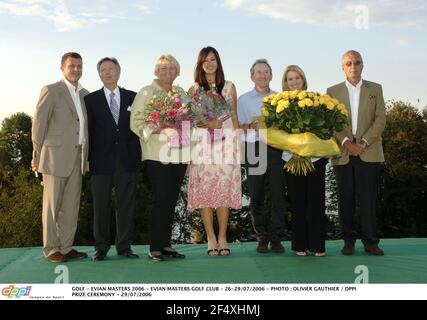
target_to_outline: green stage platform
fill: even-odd
[[[369,283],[427,283],[427,238],[406,238],[404,239],[383,239],[381,245],[387,255],[380,257],[372,256],[364,252],[359,240],[356,246],[356,254],[352,256],[343,256],[340,252],[342,241],[327,241],[327,257],[299,257],[290,251],[290,242],[284,242],[286,249],[285,254],[259,254],[255,251],[256,243],[230,243],[231,255],[226,257],[211,257],[206,254],[206,245],[176,245],[175,248],[187,255],[186,259],[179,260],[170,258],[163,262],[152,262],[147,257],[148,246],[133,246],[134,251],[140,255],[140,259],[131,260],[117,256],[113,247],[105,261],[93,262],[90,258],[78,261],[70,261],[62,264],[68,266],[70,283],[238,283],[353,283],[356,277],[355,268],[362,264],[369,269]],[[41,248],[32,247],[30,248],[8,248],[0,249],[0,283],[8,284],[25,283],[53,283],[57,275],[54,270],[58,265],[47,261],[42,257]],[[91,256],[94,252],[93,247],[78,247],[77,249],[86,252]]]

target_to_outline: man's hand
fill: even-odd
[[[367,142],[363,140],[357,143],[357,144],[361,146],[363,149],[364,151],[367,147]]]
[[[31,166],[31,170],[35,172],[39,171],[38,170],[39,164],[37,163],[33,163],[32,161]]]
[[[363,143],[356,143],[352,142],[349,140],[347,140],[344,144],[344,146],[346,150],[350,155],[354,156],[358,156],[363,153],[365,148]]]
[[[259,128],[259,122],[257,121],[250,123],[248,127],[248,129],[253,129],[258,130]]]

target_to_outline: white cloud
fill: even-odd
[[[318,0],[223,0],[224,6],[234,10],[240,10],[246,12],[251,15],[264,15],[272,18],[285,20],[289,22],[328,26],[332,27],[336,26],[357,27],[358,25],[366,23],[366,27],[375,27],[387,25],[394,26],[412,26],[420,24],[425,26],[427,19],[427,11],[426,4],[421,0],[378,0],[374,1],[346,0],[332,0],[328,1]]]
[[[46,0],[39,1],[17,0],[13,1],[0,1],[0,13],[8,13],[13,15],[28,16],[41,16],[47,13],[44,7],[45,3],[46,5]]]
[[[152,6],[154,1],[138,1],[138,3],[134,4],[134,6],[137,10],[140,13],[145,15],[146,14],[151,14],[152,12]]]
[[[40,17],[46,20],[53,22],[56,31],[63,32],[86,28],[92,25],[107,23],[114,19],[121,19],[126,17],[118,13],[122,8],[114,2],[110,2],[109,5],[105,5],[106,1],[96,0],[85,4],[83,0],[79,6],[76,1],[62,0],[0,0],[0,14],[7,14],[17,16],[29,16]],[[148,1],[143,1],[131,0],[136,8],[139,14],[147,14],[152,12]]]

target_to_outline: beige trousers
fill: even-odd
[[[46,257],[56,252],[63,254],[67,254],[72,248],[73,243],[77,226],[79,208],[82,182],[81,165],[81,152],[79,152],[75,160],[75,164],[70,177],[59,177],[51,175],[43,174],[43,183],[44,187],[43,194],[42,222],[43,226],[43,253]]]

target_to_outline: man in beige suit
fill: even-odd
[[[384,160],[381,136],[386,124],[385,105],[381,85],[362,79],[363,61],[361,55],[356,51],[351,50],[344,54],[342,60],[342,68],[346,76],[346,81],[329,88],[326,93],[344,103],[349,113],[349,124],[342,131],[335,134],[335,138],[341,147],[341,157],[332,161],[337,181],[339,204],[339,212],[342,231],[345,244],[341,252],[345,255],[352,255],[355,251],[355,242],[357,237],[354,223],[355,207],[355,195],[358,195],[359,205],[362,222],[362,240],[365,251],[374,255],[384,255],[383,251],[378,246],[379,240],[377,235],[376,216],[376,204],[380,165]]]
[[[89,93],[78,82],[82,74],[82,58],[78,53],[70,52],[63,55],[61,62],[61,68],[64,78],[59,82],[43,87],[41,93],[34,117],[32,127],[33,156],[31,165],[33,171],[42,173],[44,182],[42,215],[43,231],[43,254],[50,262],[62,262],[72,259],[79,259],[87,257],[86,253],[79,252],[72,248],[77,225],[82,179],[82,174],[86,169],[88,136],[87,132],[87,116],[83,97]]]

